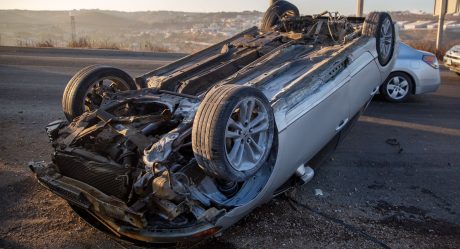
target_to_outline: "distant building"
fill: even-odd
[[[397,24],[400,30],[404,29],[404,26],[409,23],[411,22],[407,21],[398,21]]]
[[[432,21],[417,21],[412,23],[406,24],[404,25],[404,29],[408,30],[415,29],[422,29],[427,28],[427,26],[436,23]]]
[[[457,22],[455,21],[445,21],[444,26],[445,29],[449,28],[451,26]],[[438,23],[435,23],[427,25],[427,29],[437,29],[438,27]]]

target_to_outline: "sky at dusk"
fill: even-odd
[[[98,9],[128,11],[169,10],[177,11],[198,12],[240,11],[251,10],[265,11],[268,5],[269,0],[169,0],[113,0],[109,1],[95,0],[79,0],[75,1],[61,0],[0,0],[0,9],[18,9],[41,10],[61,10],[84,9]],[[412,11],[421,10],[429,13],[433,12],[434,0],[365,0],[365,12],[376,10],[386,10],[390,11],[399,10],[408,10]],[[322,12],[323,10],[338,11],[344,14],[352,14],[355,10],[356,0],[291,0],[291,2],[298,6],[302,14],[309,14]]]

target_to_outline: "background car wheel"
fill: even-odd
[[[392,102],[404,102],[409,96],[412,92],[413,86],[413,81],[410,76],[404,73],[400,72],[394,72],[389,75],[386,81],[382,85],[380,91],[383,95],[386,100]]]
[[[459,76],[460,76],[460,73],[458,72],[455,73]]]
[[[393,56],[395,44],[395,31],[393,22],[391,17],[388,13],[384,12],[372,12],[368,14],[365,20],[362,32],[364,36],[372,37],[376,37],[376,47],[378,55],[378,59],[381,66],[386,66],[391,60]]]
[[[136,89],[136,85],[132,77],[122,70],[109,66],[93,65],[85,68],[76,73],[68,83],[64,91],[62,101],[62,107],[66,118],[70,121],[79,116],[85,111],[98,109],[103,99],[104,94],[118,92],[116,91],[134,90]]]
[[[295,16],[300,16],[298,8],[294,5],[286,1],[280,0],[279,0],[269,7],[267,11],[265,13],[263,17],[260,29],[262,32],[266,32],[273,31],[273,26],[277,25],[283,18]]]
[[[223,85],[208,92],[200,106],[194,120],[192,135],[193,150],[198,163],[208,174],[220,180],[227,181],[244,181],[258,171],[267,159],[273,143],[274,133],[274,121],[272,109],[265,95],[256,88],[237,85]]]

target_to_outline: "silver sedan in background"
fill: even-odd
[[[439,87],[441,82],[438,61],[435,55],[431,53],[414,49],[406,44],[400,42],[400,48],[397,60],[394,68],[392,72],[380,87],[380,92],[387,101],[394,102],[404,102],[412,94],[420,94],[436,92]]]
[[[449,68],[449,70],[454,72],[458,75],[460,76],[460,45],[456,45],[447,51],[445,56],[444,59],[444,65]]]

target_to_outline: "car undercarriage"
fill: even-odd
[[[54,150],[51,164],[37,163],[30,166],[41,183],[55,193],[91,215],[118,236],[154,243],[206,237],[220,232],[223,228],[216,225],[216,221],[235,208],[243,206],[258,196],[272,174],[278,147],[277,131],[287,127],[273,121],[277,116],[295,108],[303,101],[321,90],[349,65],[352,52],[373,38],[363,33],[364,19],[325,12],[315,16],[296,16],[282,19],[270,32],[263,32],[254,27],[214,46],[136,78],[137,90],[100,92],[102,85],[95,85],[85,94],[84,103],[90,103],[79,113],[66,112],[69,121],[60,120],[49,124],[46,128]],[[213,149],[199,147],[214,137],[207,135],[211,127],[204,117],[208,109],[216,109],[223,104],[208,96],[213,90],[222,96],[227,92],[238,91],[238,87],[230,87],[224,92],[217,89],[229,85],[255,88],[265,96],[246,102],[238,102],[229,114],[236,128],[227,128],[222,141],[234,169],[247,167],[243,170],[227,173],[215,162],[209,162]],[[239,147],[248,149],[253,152],[239,152]],[[249,122],[241,120],[246,115]],[[230,97],[225,103],[233,101]],[[278,192],[285,190],[281,186]]]

